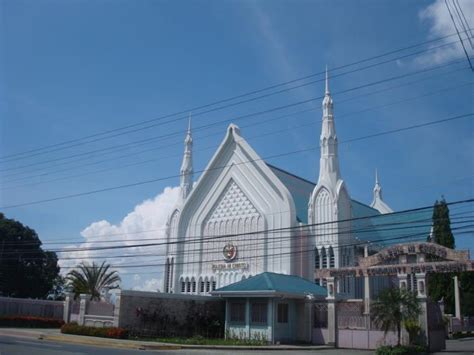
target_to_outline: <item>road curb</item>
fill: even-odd
[[[188,349],[211,350],[233,350],[237,351],[242,350],[262,351],[262,350],[285,351],[311,351],[329,349],[333,348],[329,346],[306,346],[302,347],[296,346],[236,346],[214,345],[198,345],[182,344],[160,343],[153,344],[147,343],[142,343],[139,341],[127,341],[115,340],[104,338],[97,338],[85,336],[49,335],[41,334],[37,339],[80,345],[87,345],[105,347],[110,347],[126,349],[143,350],[173,350]]]

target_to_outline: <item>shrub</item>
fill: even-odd
[[[427,349],[422,346],[417,345],[413,346],[382,346],[376,349],[376,355],[407,355],[426,354],[428,353]]]
[[[128,337],[128,332],[126,329],[114,327],[108,327],[100,328],[85,326],[81,326],[74,323],[64,324],[61,328],[61,333],[78,335],[93,336],[99,337],[120,339],[124,339]]]
[[[38,317],[30,316],[0,316],[0,327],[15,327],[38,328],[60,328],[64,323],[65,321],[51,318]]]

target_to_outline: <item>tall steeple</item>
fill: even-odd
[[[336,186],[337,182],[340,178],[339,164],[338,159],[338,146],[333,111],[333,102],[329,88],[329,82],[328,69],[326,68],[325,96],[322,103],[323,116],[322,119],[322,127],[320,139],[320,170],[318,183],[326,182],[332,186]]]
[[[191,131],[191,113],[189,117],[187,133],[184,142],[184,154],[182,163],[180,171],[180,180],[181,196],[184,201],[191,191],[193,182],[193,175],[192,152],[192,147],[193,143]]]
[[[370,206],[378,211],[383,214],[387,213],[391,213],[394,211],[383,201],[382,194],[382,188],[379,182],[378,173],[377,168],[375,171],[375,185],[373,191],[373,200]]]

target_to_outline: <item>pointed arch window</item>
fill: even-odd
[[[327,258],[327,256],[325,248],[323,247],[321,250],[322,267],[324,269],[328,267]]]
[[[319,251],[317,247],[315,247],[314,254],[314,261],[315,269],[320,269],[320,256]]]
[[[329,266],[330,268],[334,268],[335,266],[335,260],[334,251],[332,247],[330,247],[329,250]]]

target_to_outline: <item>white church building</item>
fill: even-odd
[[[393,212],[383,200],[381,188],[377,177],[373,192],[374,196],[370,206],[352,199],[339,167],[338,146],[332,100],[326,75],[325,96],[322,103],[322,125],[320,139],[320,167],[318,181],[314,183],[266,163],[247,142],[236,125],[230,125],[222,142],[197,182],[193,182],[192,147],[193,143],[190,125],[185,140],[185,151],[180,173],[180,199],[170,215],[167,226],[167,254],[163,290],[167,293],[196,294],[206,295],[216,289],[264,272],[295,275],[324,284],[324,280],[314,280],[314,270],[320,268],[336,268],[354,265],[358,252],[357,243],[366,240],[376,240],[381,235],[373,231],[369,233],[361,231],[372,223],[370,219],[362,218]],[[353,296],[359,292],[353,280],[341,280],[338,291]]]

